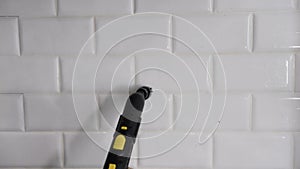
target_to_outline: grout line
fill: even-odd
[[[62,70],[61,65],[62,67],[61,62],[61,61],[60,57],[55,58],[57,59],[57,75],[56,73],[57,79],[56,77],[58,90],[57,92],[60,93],[62,92],[62,75],[61,68]]]
[[[249,117],[249,127],[250,131],[253,131],[253,115],[254,117],[253,110],[253,98],[254,100],[253,95],[251,92],[250,97],[250,101],[249,99],[250,103],[249,102],[250,106],[250,110],[249,114],[250,112]]]
[[[248,17],[248,25],[247,40],[247,47],[248,51],[252,53],[253,52],[253,48],[254,34],[254,14],[252,13],[250,13]]]
[[[136,151],[136,156],[137,158],[136,159],[136,164],[138,169],[140,165],[140,142],[138,138],[137,141],[135,144],[137,152]]]
[[[173,15],[170,15],[169,18],[169,34],[168,41],[168,45],[167,49],[169,49],[171,53],[174,53],[174,50],[173,45],[174,47],[173,40],[173,18],[174,20]]]
[[[209,93],[214,93],[215,79],[214,61],[214,56],[212,55],[210,55],[208,59],[208,62],[206,67],[207,73],[207,81],[209,89],[208,90]]]
[[[208,10],[212,13],[215,12],[215,8],[214,10],[215,6],[214,8],[215,3],[214,0],[209,0],[209,6]]]
[[[295,142],[296,138],[295,137],[295,133],[290,134],[292,135],[292,139],[291,152],[292,153],[291,156],[292,154],[291,163],[292,168],[296,168],[295,164],[296,160],[296,155],[295,146]]]
[[[135,0],[131,0],[131,15],[134,15],[136,12],[136,8],[135,10],[136,5],[135,2],[136,4]]]
[[[174,38],[175,30],[176,30],[175,27],[174,17],[172,14],[171,26],[171,30],[172,28],[171,33],[171,53],[173,53],[174,55],[175,51],[175,47],[176,39]]]
[[[23,117],[23,127],[22,131],[25,132],[26,131],[26,127],[25,112],[25,103],[24,94],[21,95],[22,105],[22,111],[23,115],[22,113]]]
[[[22,42],[21,33],[21,28],[20,19],[21,18],[17,17],[18,30],[18,34],[19,46],[19,51],[18,55],[21,56],[22,50],[22,45],[21,40]]]
[[[65,167],[66,166],[65,162],[66,161],[65,157],[66,159],[65,154],[65,137],[64,133],[61,133],[61,151],[62,159],[61,163],[62,167]]]
[[[95,49],[95,56],[96,54],[96,57],[99,52],[98,41],[99,41],[96,34],[97,34],[96,30],[97,31],[97,18],[98,17],[94,16],[94,35],[93,39],[94,37]],[[98,29],[101,29],[101,25],[100,27]]]
[[[101,131],[101,117],[102,119],[101,114],[102,114],[100,108],[100,100],[101,102],[100,94],[99,96],[97,93],[96,98],[97,106],[96,104],[97,108],[96,106],[97,111],[96,118],[97,116],[96,124],[97,122],[96,126],[97,124],[96,130],[97,132]]]
[[[211,154],[212,152],[211,157],[211,165],[213,169],[215,166],[215,133],[212,138],[212,143],[211,147],[212,151]]]
[[[175,99],[175,95],[173,94],[170,95],[171,99],[171,103],[170,107],[171,117],[170,116],[171,122],[171,126],[172,124],[171,130],[174,131],[174,126],[176,121],[174,120],[176,120],[178,115],[178,111],[176,111],[176,113],[175,114],[175,110],[177,110],[176,108],[175,105],[176,107]]]
[[[56,16],[58,16],[59,12],[58,4],[58,0],[55,0],[55,9],[56,7],[55,11],[56,9],[55,13],[56,11]]]
[[[211,86],[212,84],[211,88],[211,92],[210,90],[207,91],[213,94],[217,92],[216,85],[216,80],[217,82],[216,77],[215,75],[217,71],[216,70],[217,66],[216,65],[216,55],[211,55],[212,57],[211,56],[212,71],[213,74],[211,76],[212,80],[211,78],[212,83]],[[225,77],[226,79],[226,75],[225,73]],[[229,92],[227,91],[226,91],[227,93]]]
[[[136,73],[137,69],[136,71],[137,64],[137,60],[136,62],[137,58],[136,57],[138,56],[134,55],[133,54],[133,58],[132,61],[133,59],[132,63],[133,61],[132,65],[133,77],[132,81],[132,85],[130,84],[131,82],[129,82],[129,92],[132,92],[133,91],[133,87],[134,89],[137,85],[136,81],[137,75],[136,76],[137,71]]]
[[[294,54],[292,55],[293,59],[294,62],[292,63],[293,65],[292,64],[293,74],[289,76],[293,76],[291,77],[287,77],[290,78],[293,80],[293,88],[292,86],[293,90],[293,93],[296,93],[297,91],[297,86],[296,88],[297,84],[297,75],[296,77],[297,73],[296,66],[297,61],[297,57],[296,54]]]
[[[93,40],[93,45],[94,49],[93,54],[96,55],[97,55],[97,49],[96,51],[97,46],[96,35],[96,28],[97,30],[96,22],[96,18],[94,15],[93,20],[93,38],[92,36]]]
[[[96,31],[96,18],[97,17],[93,16],[93,28],[94,34]]]

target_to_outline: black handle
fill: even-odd
[[[141,116],[144,106],[145,100],[149,98],[152,91],[152,89],[145,86],[140,88],[134,93],[130,95],[126,103],[123,113],[120,117],[114,134],[112,143],[105,162],[103,169],[127,169],[130,159],[133,148],[139,128],[141,120]]]

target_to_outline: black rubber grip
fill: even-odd
[[[149,97],[152,91],[150,87],[141,87],[137,92],[130,95],[126,103],[123,113],[120,117],[116,128],[116,132],[114,134],[112,143],[105,162],[103,169],[128,169],[128,166],[133,148],[139,130],[141,118],[142,111],[144,107],[145,99]]]
[[[121,115],[118,122],[117,126],[116,131],[124,135],[129,137],[136,138],[136,136],[137,136],[140,124],[139,122],[135,122],[128,119]],[[123,127],[126,126],[127,128],[127,130],[123,130],[122,127]]]

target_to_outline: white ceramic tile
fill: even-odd
[[[113,133],[109,132],[108,133],[104,132],[101,132],[97,133],[89,133],[90,137],[94,139],[92,140],[84,133],[68,133],[64,134],[65,142],[65,166],[73,168],[74,167],[83,167],[96,168],[102,167],[104,163],[106,158],[107,152],[109,150],[110,144],[112,140]],[[136,165],[137,161],[135,159],[131,159],[130,162],[129,166],[131,167],[135,167],[136,169]],[[133,151],[133,156],[135,156],[136,158],[137,147],[136,145]]]
[[[146,100],[143,113],[142,114],[142,120],[140,128],[141,131],[154,131],[152,130],[158,131],[156,130],[164,131],[168,129],[172,128],[173,108],[173,100],[172,95],[169,95],[160,91],[154,91],[149,99]]]
[[[139,139],[139,152],[140,158],[139,165],[144,168],[150,167],[161,168],[212,168],[212,142],[210,141],[202,145],[198,144],[198,134],[190,134],[185,137],[185,139],[176,146],[176,142],[173,140],[179,140],[184,137],[185,133],[177,133],[171,132],[162,135],[158,137],[152,138]],[[149,133],[146,133],[139,137],[148,137]],[[156,134],[161,134],[160,132]],[[142,158],[147,157],[149,158]]]
[[[248,15],[244,14],[213,14],[215,15],[209,14],[211,15],[187,15],[182,17],[187,20],[185,20],[178,18],[173,18],[173,36],[178,39],[174,39],[174,47],[175,53],[184,53],[190,50],[189,48],[191,48],[199,53],[215,53],[213,45],[218,53],[235,52],[247,52],[248,48],[247,44],[248,24]],[[186,43],[186,46],[182,42]],[[210,40],[212,44],[208,41]]]
[[[210,5],[209,0],[188,0],[184,1],[178,0],[166,0],[162,1],[156,0],[137,0],[136,3],[136,12],[140,13],[145,12],[161,12],[175,14],[179,14],[207,12],[210,10]]]
[[[58,59],[56,58],[25,57],[12,57],[6,58],[0,57],[0,80],[1,78],[0,92],[9,93],[37,92],[54,92],[58,91]]]
[[[294,156],[295,154],[294,159],[294,165],[296,169],[300,168],[300,161],[297,159],[300,159],[300,133],[295,133],[294,136]]]
[[[273,130],[286,131],[300,131],[300,94],[284,93],[277,94],[271,93],[273,94],[254,94],[253,99],[253,128],[257,130],[270,130],[275,131]]]
[[[123,61],[124,57],[117,57],[107,57],[101,60],[101,59],[95,57],[83,58],[85,57],[80,57],[76,65],[76,69],[75,69],[76,58],[64,57],[66,58],[61,58],[62,72],[62,91],[72,91],[72,83],[74,91],[75,92],[85,91],[83,92],[95,92],[93,91],[102,92],[128,92],[130,88],[134,83],[134,58],[129,58],[124,60]]]
[[[198,97],[197,94],[191,94],[175,95],[174,104],[175,122],[174,126],[175,130],[182,130],[186,131],[191,128],[195,131],[201,131],[208,114],[208,121],[204,129],[205,131],[209,133],[213,131],[219,120],[223,112],[223,116],[218,130],[225,131],[223,130],[229,131],[250,130],[251,98],[249,94],[243,94],[227,93],[227,95],[220,93],[211,94],[205,93],[201,93]]]
[[[20,55],[19,42],[18,22],[18,19],[13,17],[9,17],[5,18],[4,17],[0,17],[0,56],[3,55]],[[1,0],[0,2],[0,12],[1,10]]]
[[[1,0],[0,3],[0,16],[27,16],[25,17],[32,16],[55,16],[56,14],[56,9],[55,0],[42,0],[44,1],[36,0]]]
[[[224,55],[220,56],[221,63],[216,57],[214,61],[215,73],[215,85],[217,90],[224,90],[225,81],[224,76],[224,72],[225,74],[226,82],[228,90],[242,90],[265,91],[265,90],[272,91],[289,91],[293,90],[294,86],[294,57],[289,54],[257,54],[253,55]],[[221,62],[225,68],[222,69]]]
[[[295,83],[296,81],[295,86],[295,90],[298,92],[300,92],[300,55],[296,55],[295,60],[296,64],[295,65],[296,72],[295,70],[295,81],[296,79]]]
[[[50,95],[30,94],[25,94],[25,101],[26,129],[30,131],[44,131],[42,130],[50,131],[59,131],[78,130],[82,130],[80,123],[85,126],[84,130],[98,130],[98,119],[99,115],[97,101],[91,102],[93,95],[82,94],[75,97],[79,99],[75,99],[73,103],[72,94],[54,94]],[[75,107],[74,103],[75,104],[79,107]]]
[[[293,158],[293,145],[292,147],[293,139],[290,134],[272,133],[243,133],[239,132],[237,133],[221,133],[217,134],[215,138],[214,155],[215,168],[262,168],[266,169],[279,168],[292,168]]]
[[[149,48],[169,49],[169,38],[165,36],[171,35],[169,30],[170,24],[170,16],[158,14],[141,14],[139,15],[133,15],[129,17],[124,17],[115,21],[108,25],[103,28],[104,24],[109,21],[113,21],[114,17],[106,18],[108,17],[98,17],[96,20],[96,30],[98,30],[96,35],[97,39],[97,53],[102,55],[107,52],[108,49],[110,49],[109,54],[118,54],[123,56],[127,56],[138,50]]]
[[[298,50],[300,47],[299,45],[300,43],[299,35],[300,27],[297,22],[300,18],[299,13],[293,13],[276,12],[272,13],[259,13],[255,15],[254,26],[254,51],[268,51],[266,52],[274,51],[291,51]]]
[[[100,124],[100,130],[103,131],[111,131],[111,132],[115,131],[115,130],[119,117],[123,112],[123,110],[125,106],[125,104],[129,95],[123,94],[111,94],[113,95],[106,94],[102,94],[100,95],[99,96],[99,108],[101,113]]]
[[[62,137],[60,134],[48,133],[26,133],[6,132],[2,132],[0,135],[0,148],[2,153],[0,153],[0,166],[3,167],[62,167],[62,161],[63,157],[61,153],[62,151]]]
[[[23,103],[23,99],[22,95],[16,94],[1,94],[0,97],[0,130],[5,131],[23,131],[24,129],[24,118]]]
[[[65,55],[78,56],[80,51],[85,44],[88,39],[93,33],[94,29],[94,25],[93,18],[87,17],[80,18],[35,18],[21,19],[21,36],[22,54],[27,55]],[[94,54],[94,46],[95,44],[93,40],[88,41],[81,54],[84,55],[89,55]]]
[[[149,99],[147,99],[145,103],[144,108],[142,115],[142,120],[140,128],[140,131],[165,130],[171,127],[172,117],[172,104],[173,100],[171,95],[167,95],[158,91],[154,91]],[[109,95],[99,95],[99,108],[101,112],[100,125],[100,131],[114,131],[116,127],[119,117],[123,112],[126,102],[129,96],[128,94],[117,94]]]
[[[106,15],[110,15],[123,14],[121,15],[130,14],[131,12],[131,1],[129,0],[112,0],[108,1],[102,0],[90,0],[88,3],[84,0],[58,0],[58,7],[59,15],[64,16],[93,16]]]
[[[263,0],[265,1],[257,0],[241,0],[243,1],[237,0],[216,0],[214,4],[216,12],[217,11],[255,11],[267,11],[274,10],[272,11],[286,10],[290,10],[295,8],[293,1],[289,0]]]
[[[203,90],[207,91],[211,89],[211,82],[209,76],[212,78],[212,74],[211,69],[212,67],[210,58],[207,56],[200,56],[200,58],[193,56],[179,55],[177,56],[165,51],[157,50],[148,50],[136,54],[136,85],[147,85],[152,87],[155,89],[159,89],[165,92],[178,93],[182,92],[191,91]]]

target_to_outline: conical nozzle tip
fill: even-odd
[[[145,99],[145,100],[149,98],[150,97],[152,92],[152,88],[147,86],[144,86],[140,87],[137,91],[138,93],[142,93]]]

